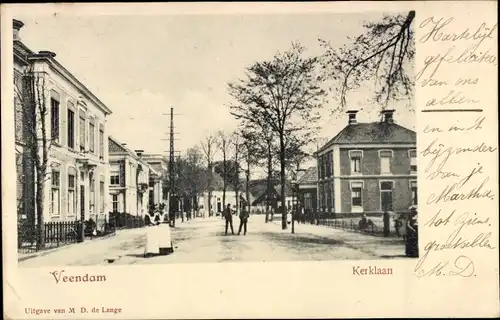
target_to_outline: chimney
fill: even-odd
[[[18,20],[14,19],[13,20],[13,40],[15,41],[19,41],[21,40],[19,34],[20,30],[24,25],[24,23]]]
[[[393,123],[394,121],[393,117],[394,109],[390,109],[388,110],[382,110],[383,117],[383,121],[386,123]]]
[[[349,125],[353,125],[358,123],[356,119],[356,115],[358,111],[359,110],[350,110],[346,112],[348,115],[348,123]]]
[[[54,52],[43,50],[45,51],[39,51],[38,55],[40,56],[44,56],[52,58],[56,57],[56,54]]]
[[[135,154],[136,153],[140,158],[144,152],[144,150],[134,150]]]
[[[127,147],[127,143],[121,143],[121,145],[125,147],[126,145]]]

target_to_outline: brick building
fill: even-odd
[[[300,205],[308,212],[317,212],[317,205],[318,193],[317,195],[318,185],[317,183],[318,179],[318,174],[317,167],[314,166],[307,169],[302,176],[298,180],[298,196]]]
[[[383,120],[369,123],[358,123],[356,119],[357,111],[348,111],[348,125],[332,139],[316,152],[318,173],[318,204],[321,212],[338,213],[380,213],[385,210],[402,211],[407,211],[410,205],[417,204],[417,176],[416,133],[395,123],[393,115],[394,110],[383,110]]]
[[[112,111],[101,101],[71,73],[55,59],[55,54],[48,51],[32,52],[19,40],[19,31],[23,23],[14,19],[15,88],[23,88],[21,94],[15,94],[19,99],[15,100],[16,110],[16,140],[22,156],[18,157],[23,164],[18,166],[18,174],[21,178],[19,189],[23,191],[24,204],[29,203],[21,217],[35,217],[33,184],[35,175],[28,155],[39,154],[42,140],[50,145],[48,157],[47,177],[43,190],[45,198],[44,209],[44,221],[67,221],[93,218],[103,222],[107,212],[108,164],[106,119]],[[44,116],[33,117],[34,109],[43,105],[47,112]],[[25,89],[26,72],[34,80],[29,93]],[[35,134],[37,143],[27,144]],[[41,132],[42,122],[46,128],[45,136]]]
[[[142,150],[133,151],[127,148],[125,144],[110,136],[108,139],[109,165],[109,195],[110,211],[113,212],[127,213],[133,215],[139,215],[143,217],[148,213],[149,197],[149,180],[151,168],[142,158]],[[156,173],[152,172],[153,176]]]

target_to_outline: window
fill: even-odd
[[[50,207],[50,211],[51,215],[58,216],[60,213],[60,173],[57,171],[52,171],[51,176],[51,190]]]
[[[381,168],[381,172],[382,174],[391,172],[390,168],[392,155],[392,151],[390,150],[382,150],[384,151],[379,151],[380,163]]]
[[[362,197],[363,183],[361,182],[352,182],[351,185],[351,197],[352,203],[351,203],[353,207],[362,207]]]
[[[328,208],[328,212],[332,212],[332,192],[332,183],[330,180],[327,184],[326,203],[327,201],[326,207]]]
[[[113,212],[119,212],[119,208],[118,195],[114,194],[112,196],[112,208]]]
[[[414,205],[418,205],[418,197],[417,186],[417,182],[415,181],[411,181],[410,184],[411,195],[412,197],[411,204]]]
[[[69,174],[68,177],[68,215],[74,215],[75,213],[75,175]]]
[[[89,189],[90,193],[89,205],[90,209],[90,213],[94,213],[95,211],[95,195],[96,197],[95,188],[95,179],[91,177]]]
[[[116,166],[112,166],[110,172],[110,185],[120,185],[120,174],[119,167],[115,165]]]
[[[79,124],[79,141],[80,149],[81,151],[85,151],[85,146],[86,128],[86,122],[85,117],[84,115],[80,117]]]
[[[332,156],[332,152],[329,152],[326,156],[326,176],[328,177],[332,176],[332,161],[333,157]]]
[[[381,209],[384,211],[389,210],[387,211],[392,211],[393,209],[393,198],[392,200],[393,194],[392,192],[393,188],[393,182],[391,181],[385,181],[380,183],[381,201]]]
[[[356,174],[360,174],[361,172],[361,159],[363,154],[362,151],[353,150],[349,152],[349,154],[351,161],[351,173]]]
[[[410,162],[410,167],[411,173],[417,173],[417,154],[416,150],[409,150]]]
[[[68,147],[74,149],[75,140],[74,133],[74,120],[75,122],[74,115],[74,111],[68,109],[67,118],[67,133]]]
[[[324,177],[327,177],[328,173],[328,154],[324,154],[326,155],[323,155],[323,173]]]
[[[104,202],[105,192],[104,181],[100,181],[100,212],[103,213],[104,213],[105,209],[105,200]]]
[[[322,210],[325,208],[325,195],[324,184],[322,184],[324,183],[320,184],[320,203],[319,205]]]
[[[95,152],[95,126],[91,121],[89,124],[89,151],[93,153]]]
[[[51,135],[52,141],[57,142],[59,142],[59,101],[53,98],[51,98]]]
[[[100,159],[104,159],[104,129],[102,125],[100,126],[99,137],[99,153]]]

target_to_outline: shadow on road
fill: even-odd
[[[284,234],[267,232],[261,234],[266,237],[267,237],[271,240],[282,242],[295,242],[299,244],[310,245],[343,245],[345,242],[334,239],[325,237],[313,236],[315,237],[295,236],[288,234]]]

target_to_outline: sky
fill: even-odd
[[[57,53],[56,59],[70,71],[113,111],[107,122],[109,133],[132,149],[141,149],[151,153],[165,153],[168,149],[169,114],[171,106],[178,115],[174,117],[176,134],[175,149],[183,152],[188,148],[197,145],[208,133],[220,130],[230,131],[236,128],[237,122],[230,114],[227,106],[231,99],[227,90],[227,83],[244,77],[244,70],[254,62],[271,59],[277,51],[285,51],[291,47],[291,43],[297,41],[306,46],[306,55],[317,55],[323,52],[319,46],[318,37],[330,41],[333,46],[340,46],[349,41],[347,37],[355,37],[363,32],[362,21],[378,21],[382,15],[378,13],[358,14],[207,15],[109,16],[70,16],[59,14],[55,16],[14,16],[25,24],[20,33],[21,39],[33,51],[48,50]],[[320,137],[324,139],[331,138],[347,124],[347,116],[339,118],[330,116],[329,110],[334,107],[335,99],[329,99],[331,104],[323,106]],[[375,121],[382,106],[364,106],[368,90],[361,92],[352,92],[348,97],[349,108],[365,110],[358,114],[359,121]],[[415,115],[403,106],[396,106],[395,121],[411,129],[415,127]]]

